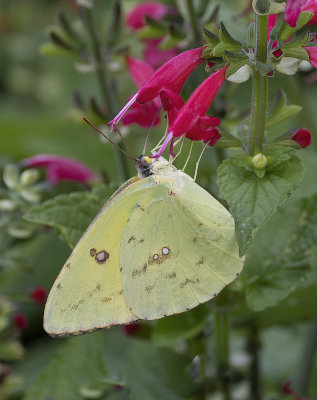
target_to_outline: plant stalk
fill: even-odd
[[[231,400],[231,381],[229,359],[229,330],[228,307],[228,293],[225,289],[215,300],[216,304],[215,311],[215,332],[214,336],[215,340],[215,358],[217,373],[217,380],[219,384],[219,388],[223,396],[223,400]]]
[[[253,80],[253,89],[252,98],[251,117],[248,150],[250,155],[254,155],[258,151],[262,151],[265,132],[267,107],[268,93],[268,78],[264,76],[254,67]],[[268,24],[268,17],[266,16],[256,15],[256,60],[263,63],[266,63],[267,57],[267,46]]]
[[[199,29],[197,16],[195,12],[194,3],[194,1],[192,0],[187,0],[187,4],[190,21],[192,28],[194,40],[197,45],[199,43],[200,35],[200,31]]]
[[[98,82],[102,97],[102,99],[110,113],[113,116],[117,114],[117,108],[115,99],[113,97],[114,95],[107,83],[107,81],[104,69],[105,63],[101,52],[99,40],[96,33],[93,19],[91,10],[83,7],[83,11],[86,23],[87,29],[91,42],[94,56],[97,63],[96,71]],[[128,178],[128,171],[125,158],[123,154],[115,147],[113,147],[118,173],[120,181],[126,181]]]

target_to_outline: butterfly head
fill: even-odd
[[[171,166],[168,161],[163,158],[164,157],[156,158],[151,158],[147,156],[143,155],[140,155],[136,160],[136,167],[138,172],[138,176],[139,178],[143,178],[148,177],[148,176],[157,174],[163,169],[172,167],[173,169],[176,167]]]

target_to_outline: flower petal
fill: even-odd
[[[145,17],[147,16],[155,20],[159,20],[163,18],[168,12],[169,8],[165,5],[159,2],[153,1],[149,1],[140,4],[130,10],[126,17],[126,23],[132,30],[137,30],[145,26]]]
[[[299,15],[302,10],[302,8],[305,4],[307,0],[288,0],[286,4],[285,11],[285,21],[292,27],[296,27],[297,22]]]
[[[156,69],[169,60],[174,57],[178,54],[178,51],[176,47],[171,48],[167,50],[162,50],[158,47],[159,43],[164,39],[162,38],[158,38],[160,39],[150,39],[145,41],[144,55],[144,59],[152,66]]]
[[[299,144],[302,148],[306,148],[307,147],[312,143],[312,135],[310,131],[306,129],[300,129],[292,136],[292,140],[293,140]]]

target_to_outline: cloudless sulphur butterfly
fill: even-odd
[[[162,158],[153,160],[142,155],[137,161],[138,177],[132,178],[122,185],[108,201],[85,232],[63,267],[50,292],[45,309],[44,328],[52,336],[76,335],[115,325],[126,324],[141,319],[154,319],[186,311],[214,297],[227,285],[239,275],[243,265],[243,259],[239,258],[233,217],[221,204],[186,174],[178,170]]]

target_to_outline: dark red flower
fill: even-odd
[[[25,315],[21,313],[18,313],[13,316],[13,318],[14,326],[19,329],[22,330],[26,328],[28,324],[28,323],[27,319]]]
[[[312,135],[310,131],[306,129],[301,128],[293,135],[291,139],[298,143],[302,148],[305,148],[309,146],[312,142]]]
[[[292,382],[288,381],[282,386],[282,391],[286,394],[290,395],[296,400],[311,400],[313,399],[305,398],[304,398],[298,395],[291,387],[291,383]]]
[[[159,67],[166,62],[177,55],[178,51],[176,47],[171,48],[166,50],[161,50],[159,47],[160,42],[164,39],[163,38],[160,38],[156,39],[149,39],[145,41],[145,46],[143,56],[145,61],[152,65],[155,69]]]
[[[43,304],[46,300],[47,296],[47,293],[45,289],[41,287],[36,287],[30,294],[30,298],[35,302],[39,304]]]

